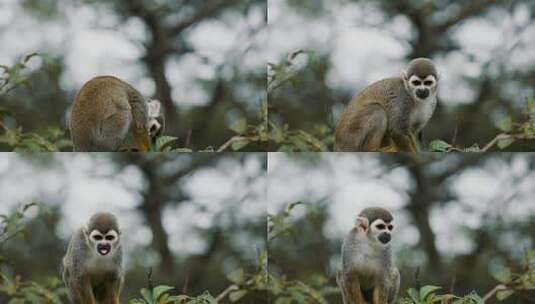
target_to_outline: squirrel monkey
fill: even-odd
[[[156,135],[163,126],[163,122],[159,122],[159,117],[163,117],[160,101],[154,100],[147,100],[134,88],[127,83],[113,76],[98,76],[88,81],[77,94],[72,108],[70,120],[70,129],[75,151],[117,151],[124,148],[126,137],[132,137],[137,150],[145,152],[151,150],[151,133]]]
[[[438,74],[433,62],[426,58],[418,58],[411,61],[400,77],[387,78],[371,84],[352,100],[346,108],[337,124],[335,134],[335,151],[368,151],[391,152],[417,152],[419,148],[418,138],[435,110],[437,102]]]
[[[390,244],[393,228],[393,216],[388,210],[376,207],[371,207],[363,210],[358,216],[354,227],[344,239],[342,247],[342,270],[337,273],[337,282],[340,287],[344,304],[391,304],[395,303],[399,290],[400,280],[400,274],[392,259]]]
[[[91,217],[87,225],[77,230],[70,240],[67,252],[62,261],[63,279],[70,292],[71,300],[77,304],[120,304],[119,300],[124,281],[124,275],[122,265],[122,248],[120,239],[121,235],[116,217],[109,213],[97,213]]]

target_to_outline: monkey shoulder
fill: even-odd
[[[94,119],[98,120],[102,118],[101,113],[109,113],[110,116],[118,112],[129,111],[130,107],[128,101],[128,93],[127,84],[118,78],[111,76],[97,76],[86,82],[78,92],[75,98],[75,102],[73,106],[73,115],[77,115],[81,118]]]
[[[385,281],[387,291],[388,293],[388,303],[394,303],[398,295],[400,286],[400,273],[398,268],[394,265],[390,268],[389,276],[386,282]]]
[[[69,243],[68,247],[67,252],[63,259],[63,269],[68,270],[76,267],[80,268],[82,266],[82,262],[86,260],[88,256],[89,249],[84,235],[82,227],[74,232]],[[75,274],[80,269],[75,269]]]
[[[362,235],[356,234],[355,231],[351,231],[344,240],[342,247],[342,255],[343,265],[345,272],[357,272],[363,275],[367,274],[372,275],[381,271],[383,262],[381,257],[365,238],[363,239]]]

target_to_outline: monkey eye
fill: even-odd
[[[384,230],[385,229],[385,225],[383,224],[378,224],[376,227],[380,230]]]
[[[414,86],[418,86],[421,85],[421,81],[417,80],[413,80],[415,81],[412,81],[412,83]]]
[[[109,235],[104,238],[108,241],[110,241],[114,240],[115,237],[113,235]]]
[[[389,231],[392,231],[394,227],[392,226],[394,225],[388,225],[387,227]]]
[[[94,239],[98,241],[103,240],[103,236],[99,235],[96,235],[92,237],[94,238]]]
[[[433,82],[429,80],[430,81],[424,81],[424,85],[429,86],[430,86],[434,83]]]

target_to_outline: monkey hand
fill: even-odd
[[[393,145],[389,146],[386,146],[379,149],[378,151],[381,152],[389,153],[394,152],[400,152],[400,150],[397,146]]]
[[[149,133],[144,126],[138,125],[134,125],[133,132],[134,138],[138,147],[141,152],[147,152],[151,150],[151,141]]]

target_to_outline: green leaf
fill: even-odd
[[[512,279],[512,274],[510,269],[508,268],[504,268],[499,271],[495,271],[490,274],[498,281],[502,283],[509,283]]]
[[[441,289],[441,287],[429,285],[425,286],[424,286],[420,289],[419,296],[420,300],[424,300],[433,292],[437,290]]]
[[[174,289],[174,287],[170,286],[161,285],[156,287],[153,290],[153,299],[158,300],[162,294]]]
[[[233,151],[238,151],[240,150],[249,144],[249,140],[245,138],[241,139],[239,139],[232,142],[231,147]]]
[[[505,290],[501,290],[497,291],[496,296],[496,298],[500,301],[504,300],[511,296],[514,292],[514,290],[507,289]]]
[[[247,120],[244,118],[243,118],[236,121],[230,125],[230,129],[238,134],[244,134],[247,130]]]
[[[229,300],[234,303],[235,302],[239,301],[242,298],[247,294],[247,290],[237,290],[239,291],[234,291],[229,294]]]
[[[513,125],[513,121],[511,116],[507,116],[501,119],[496,123],[496,127],[502,131],[504,132],[508,132],[512,131]]]
[[[452,147],[450,144],[444,141],[440,140],[433,140],[429,145],[429,149],[430,151],[441,152],[445,152],[449,151]]]
[[[509,146],[515,142],[515,139],[513,138],[508,138],[506,139],[502,139],[498,140],[497,144],[498,148],[503,149],[507,148]]]
[[[409,288],[407,292],[409,296],[415,304],[421,304],[421,303],[418,291],[414,288]]]
[[[152,297],[152,293],[149,289],[145,288],[142,288],[140,292],[143,297],[143,298],[146,302],[146,303],[150,304],[154,304],[153,298]]]
[[[170,145],[178,140],[176,137],[168,136],[159,136],[156,140],[155,146],[155,150],[159,152],[169,152],[167,151],[171,148]]]
[[[240,268],[228,274],[227,277],[230,281],[236,284],[242,284],[245,280],[245,274],[242,268]]]

